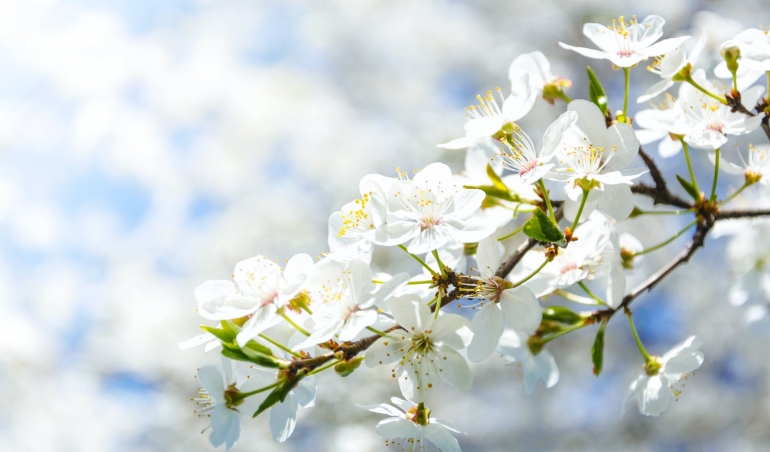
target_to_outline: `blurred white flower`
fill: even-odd
[[[539,51],[535,51],[530,53],[522,54],[515,58],[509,68],[509,79],[513,82],[517,80],[522,80],[526,75],[531,89],[534,93],[541,95],[549,104],[554,104],[563,89],[571,86],[572,82],[567,78],[560,76],[554,76],[551,71],[550,63],[544,55]]]
[[[666,39],[656,43],[662,36],[665,21],[661,16],[649,15],[640,24],[633,15],[632,21],[626,22],[624,16],[620,16],[619,20],[613,20],[613,25],[609,26],[593,23],[588,23],[583,26],[583,34],[601,49],[599,50],[571,46],[560,42],[561,47],[575,51],[586,57],[597,59],[608,59],[616,66],[625,68],[630,67],[650,57],[662,55],[671,51],[690,37],[688,36]]]
[[[391,416],[379,422],[375,429],[378,434],[391,442],[398,439],[405,439],[410,451],[425,451],[427,447],[425,441],[431,441],[441,452],[461,452],[460,445],[451,433],[462,433],[441,419],[429,417],[431,412],[426,406],[419,407],[399,398],[394,397],[390,399],[395,406],[387,404],[368,405],[359,407],[375,413]]]
[[[700,367],[704,359],[703,353],[698,350],[702,345],[702,341],[694,335],[673,348],[662,357],[653,357],[651,362],[645,364],[643,373],[631,384],[626,404],[632,397],[636,399],[641,413],[648,416],[657,416],[667,408],[673,398],[677,398],[682,390],[677,388],[677,384],[695,370]]]
[[[469,243],[476,242],[495,232],[496,226],[486,222],[480,213],[481,204],[486,195],[483,191],[476,189],[465,189],[455,183],[451,171],[448,166],[442,163],[432,163],[417,173],[411,181],[399,181],[390,188],[388,222],[386,226],[388,241],[383,245],[394,245],[408,243],[407,248],[410,253],[420,254],[435,250],[450,243]]]
[[[508,358],[513,362],[521,363],[526,392],[530,394],[534,391],[539,381],[542,381],[546,388],[551,388],[559,381],[559,371],[554,358],[550,352],[543,347],[537,354],[533,354],[527,342],[528,336],[518,334],[511,330],[506,330],[500,339],[497,350]]]
[[[283,271],[277,264],[263,256],[259,256],[240,262],[236,266],[232,281],[221,280],[217,281],[209,281],[196,288],[195,295],[198,305],[198,312],[205,318],[215,320],[233,319],[251,315],[250,319],[246,322],[237,337],[238,344],[242,346],[261,332],[280,321],[279,311],[302,290],[312,274],[314,266],[312,258],[305,254],[298,254],[290,259]]]
[[[626,124],[615,124],[607,129],[604,117],[596,105],[587,100],[577,100],[570,103],[568,109],[578,113],[577,122],[564,137],[558,157],[558,165],[548,177],[557,180],[566,181],[565,217],[569,219],[576,215],[583,193],[583,185],[591,187],[582,218],[586,218],[597,204],[603,212],[617,221],[621,221],[627,218],[633,209],[634,202],[630,187],[634,179],[646,173],[646,169],[626,169],[638,153],[639,143],[632,128]]]
[[[472,376],[466,359],[456,351],[465,348],[471,340],[472,333],[467,320],[459,315],[451,314],[443,314],[435,320],[430,308],[415,295],[404,295],[390,300],[390,309],[394,318],[406,331],[395,331],[380,339],[369,348],[365,356],[367,366],[387,365],[398,362],[392,374],[397,378],[404,397],[414,403],[424,402],[425,396],[436,384],[439,376],[452,385],[460,389],[466,390],[470,388],[472,383]]]
[[[642,129],[634,131],[641,145],[646,145],[658,141],[658,152],[661,157],[668,158],[678,154],[683,147],[676,135],[686,136],[688,128],[680,98],[675,98],[667,93],[664,102],[653,108],[640,111],[634,117],[635,124]]]
[[[750,144],[749,147],[748,157],[746,160],[739,154],[743,164],[738,165],[725,159],[721,159],[719,168],[730,174],[743,175],[747,182],[756,183],[758,182],[764,185],[770,184],[770,145],[764,144],[755,146]],[[715,161],[715,154],[708,155],[712,161]]]
[[[732,40],[740,49],[740,54],[738,76],[740,84],[739,89],[742,90],[755,82],[770,69],[770,37],[767,31],[754,28],[750,28],[736,35]],[[733,76],[728,69],[725,61],[721,61],[715,70],[715,74],[721,78],[729,78]],[[744,101],[744,104],[750,107],[754,105]]]

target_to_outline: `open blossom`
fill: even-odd
[[[384,229],[380,227],[387,222],[387,194],[390,187],[397,179],[374,174],[364,176],[359,185],[361,198],[346,204],[339,211],[335,212],[330,216],[328,224],[329,230],[328,241],[330,252],[330,258],[338,260],[345,260],[370,254],[374,244],[386,239]]]
[[[408,400],[414,403],[423,403],[426,395],[437,383],[439,376],[452,385],[460,389],[466,390],[470,388],[472,383],[472,376],[466,359],[456,351],[465,348],[470,341],[472,334],[467,320],[459,315],[451,314],[443,314],[435,320],[428,306],[415,295],[405,295],[391,299],[390,309],[394,318],[406,331],[400,330],[391,333],[375,342],[366,353],[365,360],[368,367],[397,363],[392,375],[397,378],[403,395]]]
[[[680,94],[680,101],[682,105],[688,130],[684,140],[693,147],[701,149],[713,150],[720,147],[728,141],[728,135],[740,135],[749,133],[761,124],[762,115],[750,116],[737,112],[732,112],[730,107],[710,97],[688,84],[683,84]],[[754,86],[742,92],[742,101],[744,105],[754,105],[764,91],[764,87]],[[693,78],[701,87],[714,87],[705,77],[705,73],[700,69],[693,74]]]
[[[491,237],[480,242],[476,256],[478,268],[481,277],[477,291],[474,295],[489,300],[474,316],[471,325],[474,335],[471,343],[468,347],[468,358],[474,362],[481,362],[490,356],[494,351],[503,332],[506,320],[513,329],[524,334],[532,334],[538,327],[542,319],[542,311],[539,303],[530,289],[526,287],[519,287],[513,288],[511,283],[495,275],[495,271],[503,261],[503,247],[495,238]]]
[[[192,399],[201,407],[195,412],[202,416],[209,416],[210,424],[204,430],[213,429],[208,438],[215,448],[225,444],[225,450],[230,450],[240,437],[241,411],[249,417],[259,404],[262,398],[253,396],[237,401],[237,394],[241,392],[247,392],[258,388],[259,383],[238,375],[235,362],[223,357],[221,370],[215,366],[205,366],[199,369],[197,378],[201,385],[197,398]]]
[[[375,324],[378,320],[378,314],[375,305],[381,303],[407,282],[408,273],[398,274],[383,284],[375,285],[372,281],[372,273],[368,264],[360,259],[356,258],[347,263],[326,259],[318,263],[313,276],[307,286],[312,300],[313,313],[310,318],[313,323],[312,334],[299,344],[294,345],[293,349],[298,350],[327,341],[337,336],[340,341],[351,341],[364,329]]]
[[[306,254],[298,254],[290,259],[283,271],[277,264],[263,256],[258,256],[241,262],[236,265],[232,281],[221,280],[217,281],[209,281],[196,288],[195,295],[198,305],[198,312],[205,318],[213,320],[223,320],[251,316],[237,336],[237,343],[242,346],[262,332],[280,321],[279,311],[302,290],[312,274],[314,266],[312,258]]]
[[[687,378],[688,374],[700,367],[704,359],[703,353],[699,351],[703,341],[695,336],[691,336],[661,357],[653,357],[651,361],[645,364],[643,373],[631,384],[627,401],[633,398],[637,401],[641,413],[648,416],[657,416],[667,408],[672,399],[678,398],[681,391],[676,385],[681,381]]]
[[[435,250],[450,243],[470,243],[477,242],[490,235],[496,230],[495,225],[487,223],[480,214],[481,204],[485,197],[485,193],[477,189],[466,189],[455,183],[450,168],[443,163],[432,163],[417,173],[411,181],[399,181],[391,187],[389,195],[389,212],[387,228],[388,238],[386,245],[394,245],[408,243],[407,248],[410,253],[420,254]]]
[[[617,221],[622,221],[630,215],[634,204],[630,186],[633,180],[648,171],[644,169],[627,169],[626,166],[638,155],[639,143],[632,128],[626,124],[615,124],[607,129],[604,117],[598,107],[590,101],[576,100],[569,104],[568,109],[578,113],[578,120],[564,137],[558,157],[559,163],[548,178],[566,181],[565,216],[572,219],[576,214],[583,194],[582,186],[586,185],[590,186],[590,194],[583,214],[590,213],[597,205],[603,212]]]
[[[503,172],[504,167],[499,158],[494,158],[499,154],[501,142],[488,138],[476,143],[467,150],[465,161],[465,172],[461,175],[456,175],[455,178],[464,186],[476,187],[481,186],[488,186],[492,183],[487,172],[487,165],[500,177]],[[481,208],[481,214],[487,222],[491,223],[500,228],[513,221],[513,211],[523,212],[531,210],[533,206],[500,198],[486,197]],[[517,174],[509,174],[500,178],[512,196],[522,201],[532,201],[539,202],[540,200],[531,184],[523,182]]]
[[[571,46],[560,42],[561,47],[575,51],[587,57],[597,59],[608,59],[615,65],[619,67],[630,67],[648,58],[665,54],[674,49],[690,37],[688,36],[667,39],[657,42],[663,36],[663,26],[666,22],[661,16],[649,15],[639,24],[634,17],[629,23],[622,16],[610,26],[593,23],[588,23],[584,25],[582,33],[601,49],[599,50]]]
[[[524,131],[517,127],[501,141],[504,146],[498,154],[499,159],[505,167],[517,173],[522,184],[533,184],[545,176],[554,165],[551,161],[556,154],[565,131],[574,125],[578,116],[575,111],[568,111],[563,114],[553,123],[549,126],[544,135],[542,147],[537,151],[532,141]]]
[[[541,380],[546,388],[551,388],[559,381],[559,371],[553,355],[543,347],[535,355],[531,350],[527,340],[528,336],[517,333],[511,330],[506,330],[503,334],[496,349],[513,362],[521,363],[526,392],[530,395],[535,389]]]
[[[502,103],[498,103],[491,90],[487,92],[486,96],[478,96],[479,105],[466,108],[465,136],[437,146],[446,149],[465,149],[480,140],[487,137],[497,137],[504,129],[512,126],[514,122],[525,116],[531,110],[538,92],[533,90],[529,79],[529,74],[525,73],[511,80],[512,88],[512,93],[508,98],[503,97],[501,89],[497,87],[496,92]]]
[[[747,181],[754,183],[758,182],[764,185],[770,184],[770,145],[762,144],[764,145],[749,145],[748,158],[744,160],[741,155],[742,165],[738,165],[723,159],[720,163],[720,169],[731,174],[743,175]]]
[[[529,82],[530,88],[534,93],[539,94],[550,104],[554,104],[555,100],[563,89],[571,86],[572,82],[567,78],[560,76],[555,76],[552,74],[550,64],[546,57],[539,51],[532,52],[520,55],[514,59],[509,68],[509,79],[512,81],[517,80],[521,80],[526,76]]]
[[[657,60],[648,68],[653,72],[659,75],[663,80],[651,86],[642,96],[638,97],[637,102],[644,102],[662,93],[675,84],[674,78],[684,69],[688,72],[692,70],[706,43],[708,36],[708,28],[706,28],[688,57],[686,55],[681,45],[661,58]],[[681,79],[676,79],[681,82]]]
[[[382,404],[363,406],[359,405],[359,407],[375,413],[386,415],[390,417],[379,422],[375,429],[377,434],[387,439],[389,443],[395,443],[395,440],[404,439],[407,444],[403,447],[408,450],[422,452],[426,450],[425,440],[431,441],[441,452],[461,452],[460,445],[451,433],[461,433],[456,429],[440,419],[430,417],[430,410],[424,406],[420,407],[400,398],[393,397],[391,400],[394,405]]]

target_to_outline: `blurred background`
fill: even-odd
[[[621,108],[622,75],[604,61],[588,60],[558,47],[558,41],[591,47],[581,33],[583,22],[609,23],[618,16],[657,14],[666,17],[665,36],[696,35],[710,25],[710,53],[702,58],[703,67],[712,69],[718,44],[745,28],[770,24],[766,0],[608,2],[541,0],[537,2],[433,0],[288,1],[0,0],[0,322],[0,451],[213,451],[202,430],[207,422],[193,414],[196,367],[218,362],[217,352],[179,351],[178,342],[199,334],[193,289],[207,279],[227,279],[237,261],[262,253],[280,261],[300,251],[314,256],[326,250],[327,217],[343,203],[358,196],[358,179],[372,171],[395,176],[395,167],[410,170],[441,159],[461,171],[464,152],[440,151],[434,145],[462,135],[463,108],[496,85],[508,91],[507,68],[516,55],[540,49],[551,60],[554,73],[574,80],[569,96],[586,98],[585,65],[591,64],[610,93],[612,109]],[[641,370],[642,363],[623,318],[614,320],[608,331],[604,373],[597,379],[590,371],[591,330],[582,331],[549,346],[562,370],[558,386],[527,396],[516,368],[497,356],[474,368],[475,386],[464,394],[444,384],[428,406],[468,434],[459,438],[463,451],[737,451],[770,450],[770,400],[767,340],[746,330],[743,311],[727,302],[731,278],[724,240],[711,239],[695,260],[636,303],[637,327],[650,352],[661,354],[693,333],[704,337],[706,361],[674,405],[658,419],[642,417],[633,405],[620,417],[628,385]],[[322,374],[317,407],[301,411],[297,430],[285,445],[272,442],[265,416],[247,423],[235,451],[374,451],[386,448],[373,429],[380,417],[354,407],[399,395],[387,369],[362,370],[345,379]],[[679,229],[688,218],[633,219],[621,225],[649,246]],[[565,109],[540,102],[522,124],[538,143],[547,125]],[[629,284],[656,270],[686,242],[685,236],[673,246],[646,257]],[[633,71],[634,99],[658,78],[641,67]],[[659,161],[668,176],[685,171],[680,158]],[[704,152],[694,162],[706,181],[711,171]],[[721,194],[743,181],[724,177]],[[739,143],[762,142],[759,131]]]

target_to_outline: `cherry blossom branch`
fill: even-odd
[[[672,193],[668,189],[666,181],[653,159],[640,146],[639,151],[639,155],[642,159],[649,170],[655,186],[650,186],[643,183],[638,183],[631,186],[632,193],[644,195],[652,198],[654,204],[662,204],[669,205],[686,209],[692,208],[692,204]]]
[[[714,215],[715,220],[735,219],[746,218],[760,217],[765,216],[770,216],[770,209],[757,209],[755,210],[723,210],[719,212]]]

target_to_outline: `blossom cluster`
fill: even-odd
[[[598,325],[591,355],[595,375],[602,373],[605,328],[616,313],[624,314],[640,352],[640,376],[629,384],[628,400],[635,400],[642,415],[659,416],[681,392],[680,382],[703,364],[702,340],[692,335],[660,357],[648,353],[635,329],[630,303],[691,256],[719,220],[760,216],[722,209],[747,188],[766,181],[768,146],[751,146],[742,166],[722,160],[720,150],[731,136],[747,134],[766,125],[770,108],[762,86],[755,84],[762,73],[770,73],[770,40],[763,30],[747,30],[721,46],[722,61],[713,74],[732,79],[732,88],[721,88],[695,67],[707,39],[703,34],[688,55],[682,49],[689,36],[662,39],[664,18],[650,15],[641,21],[621,17],[609,26],[587,23],[582,31],[600,49],[560,46],[622,69],[626,86],[621,110],[612,111],[602,84],[589,67],[589,99],[569,98],[570,79],[553,75],[547,58],[538,51],[517,56],[509,68],[510,88],[491,90],[467,110],[463,135],[438,147],[465,154],[465,169],[458,173],[442,162],[429,163],[411,175],[398,169],[394,175],[368,174],[359,183],[360,196],[329,216],[327,249],[316,263],[307,253],[291,257],[284,267],[262,255],[237,263],[231,279],[208,281],[194,291],[200,316],[217,324],[202,327],[206,333],[182,343],[183,348],[205,344],[206,350],[221,349],[222,369],[207,365],[199,370],[198,413],[210,418],[210,443],[230,449],[238,439],[243,416],[269,412],[271,433],[278,443],[287,440],[295,429],[298,409],[315,405],[316,375],[330,369],[344,378],[364,365],[376,372],[390,372],[403,398],[393,397],[391,403],[360,407],[389,417],[376,425],[376,432],[394,444],[423,451],[429,441],[442,451],[460,451],[455,427],[433,417],[428,405],[434,391],[446,384],[468,391],[474,381],[469,363],[479,363],[498,353],[521,365],[526,392],[532,393],[541,381],[546,389],[558,384],[559,370],[547,343],[580,329]],[[618,226],[631,217],[658,215],[692,215],[693,221],[683,230],[648,247]],[[694,227],[696,232],[686,253],[638,288],[628,289],[627,280],[645,254],[661,249]],[[661,79],[637,99],[641,103],[665,94],[664,105],[630,114],[628,101],[631,69],[646,61]],[[671,193],[653,159],[641,147],[658,141],[659,157],[669,158],[683,151],[690,177],[676,176],[691,201]],[[567,108],[534,139],[518,124],[540,100]],[[704,151],[715,165],[712,191],[702,192],[692,169],[690,147]],[[420,269],[378,267],[372,257],[378,248],[398,248]],[[720,172],[745,176],[741,188],[721,199],[716,191]],[[678,209],[644,211],[636,206],[635,194]],[[751,268],[741,275],[745,281],[758,279],[747,275],[755,271],[763,282],[769,273]],[[655,186],[640,182],[648,172]],[[729,232],[736,221],[716,228]],[[679,84],[677,98],[666,91]]]

